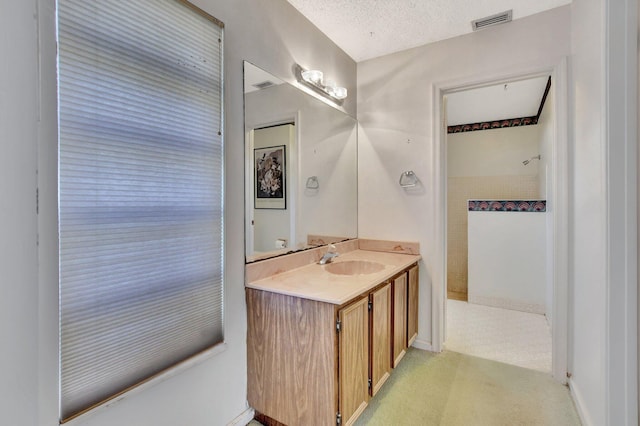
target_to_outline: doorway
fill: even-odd
[[[546,199],[551,195],[547,187],[553,131],[553,85],[549,74],[445,94],[447,167],[447,299],[445,345],[446,349],[551,373],[551,334],[550,330],[552,294],[547,273],[548,251]]]
[[[447,240],[448,212],[448,173],[446,109],[447,96],[464,91],[492,86],[508,85],[512,82],[547,76],[554,82],[555,95],[551,102],[555,117],[550,125],[551,141],[548,151],[544,154],[549,180],[542,183],[549,195],[547,202],[549,209],[546,214],[549,220],[544,223],[542,230],[546,238],[546,282],[551,283],[544,292],[546,314],[551,318],[552,354],[552,374],[559,381],[566,382],[567,349],[567,257],[566,247],[567,239],[567,171],[566,92],[566,62],[562,61],[558,65],[544,69],[522,70],[481,80],[471,78],[465,81],[436,85],[434,92],[434,122],[441,124],[434,128],[435,145],[433,190],[440,207],[436,212],[435,233],[438,247],[442,248],[434,267],[433,330],[433,347],[438,352],[445,347],[446,336],[447,290],[448,267],[447,262],[449,245]],[[521,167],[523,161],[538,163],[537,152],[517,160]]]

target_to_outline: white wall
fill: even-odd
[[[0,300],[2,350],[0,354],[0,408],[3,425],[55,425],[58,419],[57,336],[56,148],[55,27],[53,1],[39,0],[30,2],[3,2],[0,23],[3,33],[0,43],[0,120],[2,155],[0,159],[2,206],[0,210],[0,285],[2,289]],[[168,379],[72,423],[80,426],[119,425],[153,426],[174,425],[225,425],[246,409],[246,315],[244,297],[244,205],[243,59],[247,60],[293,82],[292,67],[294,63],[323,70],[349,89],[350,95],[343,108],[354,116],[356,111],[355,63],[283,0],[265,2],[252,0],[194,0],[195,4],[225,22],[225,157],[226,163],[225,330],[226,350]],[[40,215],[35,213],[36,167],[40,189]],[[36,247],[36,231],[41,244]]]
[[[471,78],[481,79],[522,67],[554,66],[570,53],[570,7],[562,7],[556,9],[467,35],[435,43],[363,62],[358,64],[359,174],[359,236],[365,238],[397,239],[419,241],[424,261],[420,282],[419,342],[427,345],[431,343],[431,317],[432,273],[435,259],[441,258],[441,248],[434,245],[436,230],[434,224],[439,206],[429,188],[433,164],[434,145],[432,116],[433,100],[433,85]],[[403,170],[413,170],[424,184],[423,191],[406,192],[399,187],[398,178]]]
[[[0,145],[4,153],[0,156],[0,192],[2,199],[0,210],[0,283],[2,294],[0,298],[0,336],[3,342],[0,352],[1,383],[0,392],[0,410],[3,414],[2,423],[20,425],[33,425],[37,423],[38,355],[38,303],[36,230],[35,195],[36,179],[35,166],[37,158],[36,146],[37,132],[36,124],[37,88],[37,44],[34,2],[3,2],[0,23],[3,35],[0,39],[0,50],[3,59],[0,68]]]
[[[572,323],[573,327],[572,356],[570,360],[571,386],[583,411],[583,419],[587,425],[604,425],[606,416],[604,403],[606,394],[605,374],[606,318],[606,261],[605,212],[606,194],[605,190],[604,125],[603,121],[604,101],[603,93],[604,73],[604,48],[603,41],[604,22],[602,0],[589,0],[572,3],[572,15],[574,134],[573,145],[570,149],[572,162],[572,198],[569,202],[575,207],[571,219],[570,245],[573,249],[573,266],[571,270],[573,309]]]
[[[468,302],[541,314],[545,314],[546,270],[546,213],[536,212],[488,212],[468,211],[468,252],[469,265]]]
[[[637,390],[637,331],[636,326],[637,304],[637,256],[636,164],[637,140],[635,119],[637,104],[637,0],[584,0],[572,3],[573,53],[573,117],[574,139],[571,151],[573,158],[573,188],[570,245],[573,249],[573,260],[570,271],[573,284],[573,349],[571,386],[585,424],[636,425],[638,421]]]
[[[308,235],[315,235],[346,238],[357,236],[357,208],[358,186],[357,173],[358,153],[357,124],[355,119],[344,115],[330,108],[315,110],[311,115],[308,110],[300,116],[300,125],[305,139],[300,143],[300,166],[301,174],[299,182],[300,215],[298,222],[298,237],[306,240]],[[305,185],[308,176],[318,176],[319,190],[307,190]],[[332,127],[327,127],[326,123],[332,123]]]
[[[638,355],[637,349],[638,333],[635,319],[638,314],[637,297],[638,264],[637,259],[638,244],[637,235],[637,178],[638,170],[636,160],[638,148],[636,113],[638,106],[637,89],[638,83],[637,52],[638,37],[637,0],[605,1],[606,32],[605,39],[606,58],[605,62],[606,124],[605,140],[607,171],[607,287],[607,343],[606,364],[607,402],[606,407],[608,424],[638,425],[638,408],[636,404],[638,389],[636,360]]]
[[[539,148],[541,137],[541,128],[538,124],[529,126],[504,128],[449,134],[447,136],[447,173],[449,177],[498,176],[538,176],[538,160],[534,160],[526,166],[521,162],[539,154]]]
[[[455,293],[468,293],[468,241],[467,237],[468,211],[467,201],[470,199],[499,200],[539,199],[538,160],[533,160],[527,165],[523,165],[523,160],[528,160],[539,153],[541,130],[539,125],[530,125],[450,134],[446,134],[447,165],[447,295]],[[451,113],[451,103],[446,103],[449,110],[447,114]]]

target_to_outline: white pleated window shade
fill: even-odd
[[[222,118],[222,23],[180,0],[58,0],[59,82],[59,172],[61,417],[63,421],[111,398],[223,340],[223,173]]]

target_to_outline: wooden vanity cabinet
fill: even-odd
[[[340,329],[338,334],[339,344],[339,359],[338,363],[339,377],[339,409],[341,424],[350,425],[358,417],[367,406],[369,398],[369,298],[362,298],[356,302],[339,310],[338,314]]]
[[[392,303],[391,284],[386,282],[372,290],[367,297],[359,300],[339,310],[338,315],[340,327],[339,338],[339,408],[342,424],[349,425],[355,421],[366,407],[370,398],[375,395],[390,376],[391,368],[392,312]]]
[[[373,396],[378,392],[386,380],[389,378],[391,370],[391,363],[392,315],[392,304],[391,283],[386,283],[376,290],[370,293],[369,298],[370,324],[370,367],[369,376],[371,380],[370,391],[370,395]]]
[[[393,309],[392,358],[392,367],[395,368],[405,354],[408,347],[412,345],[416,338],[418,333],[418,318],[419,286],[418,265],[414,264],[404,272],[397,276],[392,281],[392,292],[393,298],[392,305]]]
[[[406,353],[407,345],[407,272],[404,272],[392,280],[392,294],[393,298],[392,307],[393,322],[392,353],[392,367],[395,368]]]
[[[412,345],[416,338],[418,333],[418,316],[419,294],[419,280],[418,265],[416,264],[411,267],[408,271],[408,287],[407,292],[408,296],[407,307],[407,345],[408,347]]]
[[[247,327],[247,355],[248,379],[247,399],[258,415],[268,416],[270,424],[335,426],[338,409],[338,336],[336,332],[337,312],[335,305],[302,298],[247,288],[246,294],[248,322]],[[347,313],[344,326],[352,328],[348,320],[355,318]]]
[[[385,282],[339,306],[332,304],[250,288],[246,289],[248,325],[247,337],[248,403],[255,409],[257,417],[267,424],[344,426],[353,424],[375,394],[389,377],[394,356],[396,337],[402,344],[402,354],[406,350],[407,334],[408,290],[407,271],[390,282]]]

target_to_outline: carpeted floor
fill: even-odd
[[[407,426],[507,426],[525,425],[554,426],[579,426],[580,422],[567,387],[556,383],[549,374],[449,351],[437,354],[410,348],[398,368],[393,371],[391,376],[354,425]],[[260,425],[256,421],[249,425]]]
[[[360,425],[425,425],[436,425],[513,426],[517,425],[564,426],[581,425],[567,387],[557,383],[547,374],[514,366],[448,351],[436,354],[411,348],[398,367],[355,424]]]

